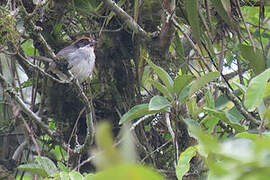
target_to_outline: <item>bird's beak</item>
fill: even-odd
[[[99,42],[95,40],[91,40],[90,45],[92,46],[94,46]]]

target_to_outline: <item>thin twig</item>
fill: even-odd
[[[248,27],[245,19],[240,8],[240,5],[239,0],[236,0],[237,7],[238,13],[239,11],[240,17],[241,17],[246,30],[248,34],[248,36],[250,40],[253,47],[254,52],[256,52],[256,48],[255,43],[252,37]]]
[[[23,119],[22,115],[19,115],[19,118],[23,121],[26,128],[28,132],[29,133],[32,140],[35,146],[37,154],[40,156],[41,154],[40,149],[35,137],[34,136],[33,130],[31,130],[31,129],[24,118]]]
[[[54,77],[43,70],[43,69],[36,65],[31,63],[31,62],[27,60],[24,56],[19,53],[18,54],[19,58],[20,57],[24,64],[25,64],[29,67],[35,70],[38,70],[41,74],[42,75],[56,82],[62,84],[66,84],[71,82],[67,80],[60,80]]]
[[[75,123],[71,133],[70,137],[68,141],[68,146],[70,146],[70,144],[72,137],[75,132],[75,130],[77,127],[78,122],[83,113],[84,111],[85,113],[85,108],[83,108],[80,112]],[[67,155],[67,168],[68,166],[70,154],[70,152],[68,148]]]
[[[176,154],[175,162],[175,166],[177,165],[177,161],[179,156],[179,152],[178,150],[179,148],[178,143],[176,139],[176,136],[171,125],[170,116],[169,118],[170,114],[168,113],[166,113],[165,116],[167,126],[170,133],[172,137],[173,142],[175,147],[175,156]]]

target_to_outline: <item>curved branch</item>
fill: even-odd
[[[133,32],[143,37],[143,38],[150,39],[150,38],[147,33],[147,32],[142,29],[130,15],[129,15],[121,8],[114,2],[111,0],[103,0],[104,4],[110,8],[113,11],[127,24],[129,28],[133,30]]]
[[[242,104],[242,102],[235,96],[231,90],[224,85],[216,83],[214,85],[224,93],[228,98],[228,99],[232,101],[239,112],[249,121],[257,125],[260,125],[260,121],[259,121],[251,115],[249,113]]]

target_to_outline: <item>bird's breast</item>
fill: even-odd
[[[95,54],[93,53],[89,53],[87,56],[87,58],[82,58],[77,60],[76,63],[73,64],[70,70],[75,77],[81,82],[85,81],[92,73],[94,68],[95,62]]]

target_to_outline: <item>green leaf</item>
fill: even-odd
[[[241,125],[240,124],[240,121],[244,118],[242,114],[239,112],[235,106],[233,106],[229,111],[225,113],[227,118],[231,121],[230,122],[237,124]]]
[[[40,166],[46,171],[48,175],[52,175],[58,173],[58,170],[53,161],[52,162],[49,158],[41,156],[36,156],[35,162]]]
[[[262,72],[266,69],[266,62],[264,58],[263,53],[260,49],[256,48],[256,52],[254,52],[254,50],[252,46],[248,46],[241,44],[239,44],[238,47],[240,51],[241,56],[242,56],[249,62],[251,67],[256,75],[257,75]]]
[[[119,122],[119,124],[123,124],[125,122],[133,120],[137,118],[139,118],[145,115],[152,114],[159,112],[169,112],[169,107],[161,110],[162,111],[149,111],[149,104],[139,104],[141,105],[137,105],[131,108],[128,112],[123,115]]]
[[[264,98],[270,96],[270,82],[267,82],[264,94]]]
[[[188,19],[191,26],[192,32],[197,43],[200,44],[200,28],[199,21],[198,8],[198,4],[197,0],[185,0],[185,5],[187,12]]]
[[[191,90],[192,83],[190,84],[183,88],[183,89],[179,95],[178,98],[179,103],[181,104],[185,102],[188,98],[190,93],[190,88]]]
[[[166,108],[164,107],[169,107],[171,103],[164,97],[162,96],[155,96],[151,98],[149,105],[149,110],[152,111],[156,111]]]
[[[238,119],[238,115],[237,117],[234,113],[236,112],[226,112],[221,110],[213,109],[205,107],[204,110],[206,110],[206,111],[211,113],[215,116],[219,118],[223,121],[231,126],[236,130],[239,132],[241,132],[245,131],[245,128],[242,126],[241,126],[239,122],[242,119]]]
[[[258,107],[263,100],[265,90],[268,79],[269,81],[270,75],[270,69],[267,69],[262,73],[255,77],[251,80],[248,87],[246,91],[246,98],[245,103],[244,103],[247,108],[254,108]]]
[[[220,119],[219,118],[215,116],[210,113],[209,112],[208,116],[207,116],[199,123],[204,125],[204,127],[207,127],[207,131],[210,133],[212,133],[214,130],[216,126]]]
[[[151,61],[148,59],[146,59],[146,60],[151,67],[152,67],[154,71],[158,76],[164,84],[169,90],[172,90],[173,82],[173,81],[167,72],[162,68],[156,65]]]
[[[139,165],[128,164],[124,164],[122,165],[118,165],[113,167],[97,173],[96,175],[88,177],[91,179],[85,178],[85,180],[149,180],[164,180],[164,178],[156,172],[151,169],[150,168]]]
[[[178,76],[174,79],[173,90],[175,94],[176,92],[176,95],[180,95],[179,94],[187,85],[191,83],[194,78],[194,76],[190,75],[180,75],[182,76]]]
[[[205,75],[200,77],[192,83],[192,85],[190,91],[189,98],[192,95],[201,88],[204,87],[205,87],[206,84],[216,79],[220,74],[219,72],[210,72],[206,74]]]
[[[34,40],[30,39],[26,41],[21,45],[21,46],[25,54],[27,54],[29,56],[33,56],[35,55],[34,50],[33,41]],[[38,50],[35,51],[37,52],[36,55],[37,56],[39,55]]]
[[[219,96],[215,101],[215,105],[216,109],[218,107],[220,108],[224,106],[229,102],[230,102],[226,95],[223,94]],[[233,94],[236,96],[241,96],[242,94],[242,93],[239,89],[235,89],[237,90],[234,90]]]
[[[84,179],[82,175],[78,172],[77,171],[73,171],[69,173],[70,180],[83,180]]]
[[[37,174],[43,177],[46,177],[50,175],[38,164],[34,163],[30,163],[28,164],[24,164],[19,166],[18,169],[20,170],[29,172],[33,174]]]
[[[171,93],[168,88],[160,83],[160,82],[152,80],[148,80],[149,84],[150,83],[157,89],[167,98],[171,101],[173,101],[173,97]]]
[[[182,177],[189,171],[190,167],[190,163],[189,163],[191,159],[195,156],[197,151],[196,147],[192,146],[188,148],[183,152],[182,152],[179,158],[178,163],[176,169],[176,175],[178,179],[178,180],[182,180]]]
[[[70,172],[69,171],[71,170],[69,168],[64,165],[61,161],[57,161],[57,166],[60,171]]]

